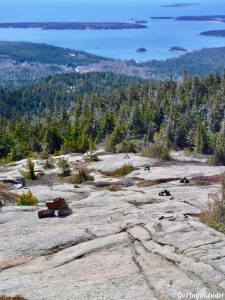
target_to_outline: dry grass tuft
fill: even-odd
[[[207,185],[218,184],[220,183],[222,178],[220,174],[216,174],[218,175],[206,176],[201,176],[197,177],[192,180],[191,179],[191,183],[197,186],[203,186]]]
[[[103,172],[103,174],[109,177],[118,177],[125,176],[129,174],[135,170],[137,169],[133,167],[133,166],[129,164],[126,164],[121,167],[113,171],[107,172]]]
[[[3,206],[7,206],[10,205],[15,204],[17,200],[19,197],[19,195],[15,193],[13,193],[7,190],[0,190],[0,202],[1,202]]]
[[[25,298],[19,295],[15,295],[17,296],[11,296],[13,297],[7,296],[0,296],[0,300],[27,300]]]
[[[94,177],[88,173],[90,173],[90,170],[89,170],[85,168],[81,168],[78,172],[77,174],[69,176],[66,181],[69,183],[74,184],[81,184],[88,181],[94,181]]]
[[[138,183],[137,185],[139,188],[150,187],[155,185],[159,185],[160,184],[169,182],[179,180],[179,178],[164,178],[166,179],[161,179],[149,180],[145,180]]]
[[[0,182],[0,191],[3,191],[1,190],[5,191],[9,191],[11,189],[11,185],[9,184],[5,184],[7,183]]]
[[[216,193],[210,194],[209,197],[209,201],[207,210],[206,210],[200,214],[200,220],[204,223],[218,231],[225,233],[225,172],[221,177],[221,189]]]

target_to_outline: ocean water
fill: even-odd
[[[61,0],[0,0],[0,22],[45,21],[93,21],[97,22],[106,21],[115,21],[129,22],[133,19],[148,21],[148,28],[144,29],[120,30],[88,30],[84,31],[76,30],[54,30],[46,31],[39,29],[0,29],[0,40],[42,42],[49,44],[80,50],[103,56],[122,59],[134,59],[137,61],[143,61],[153,59],[164,59],[180,55],[168,50],[173,46],[186,47],[189,51],[206,47],[220,47],[225,46],[225,38],[199,36],[200,31],[221,29],[225,29],[225,23],[213,22],[196,22],[165,20],[151,20],[151,17],[158,16],[169,16],[173,17],[185,15],[204,15],[225,14],[225,9],[224,0],[188,0],[187,3],[198,3],[198,5],[180,8],[159,7],[162,5],[186,1],[168,0]],[[146,47],[147,53],[139,53],[135,51],[140,47]]]

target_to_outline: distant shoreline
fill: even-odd
[[[166,19],[164,20],[171,19],[177,21],[197,21],[214,22],[225,22],[225,15],[206,15],[204,16],[185,16],[173,17],[169,17],[159,16],[151,17],[151,19],[160,20]]]
[[[195,6],[200,4],[197,3],[173,3],[175,4],[161,5],[158,7],[173,8],[182,8],[190,6]]]
[[[25,29],[32,28],[46,30],[108,30],[129,29],[140,29],[147,28],[147,26],[140,23],[136,23],[116,22],[17,22],[15,23],[0,23],[0,28],[10,28]]]

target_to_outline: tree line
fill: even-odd
[[[65,74],[53,76],[29,87],[21,88],[13,91],[7,90],[0,90],[0,103],[2,107],[0,123],[0,159],[12,161],[21,159],[37,153],[41,155],[76,152],[83,152],[94,149],[97,144],[104,143],[109,151],[116,152],[134,152],[145,147],[150,148],[152,154],[167,158],[170,149],[189,149],[198,153],[213,155],[212,159],[215,164],[225,164],[225,75],[211,75],[204,77],[192,77],[185,73],[181,82],[176,82],[171,79],[165,80],[145,80],[106,73],[93,73],[91,74]]]

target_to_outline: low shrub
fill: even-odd
[[[59,176],[64,177],[70,176],[71,174],[70,166],[67,159],[63,158],[59,160],[57,164],[57,165],[59,168],[61,172],[59,175]]]
[[[153,143],[143,150],[142,154],[147,157],[154,158],[159,158],[163,160],[171,160],[170,152],[170,148],[166,147],[162,147],[162,146],[156,143]]]
[[[22,206],[32,206],[37,205],[38,201],[38,199],[34,196],[33,195],[30,190],[27,194],[23,194],[19,196],[18,200],[16,202],[17,205]]]
[[[121,186],[120,188],[119,186],[115,184],[111,186],[107,189],[112,192],[116,192],[120,190],[121,190]]]
[[[88,156],[86,160],[90,162],[96,162],[100,161],[100,160],[97,155],[92,155]]]
[[[129,174],[135,170],[135,168],[130,164],[126,164],[121,167],[113,171],[108,172],[104,172],[105,175],[107,176],[114,177],[118,177],[125,176]]]
[[[122,141],[122,142],[116,145],[116,153],[136,153],[137,151],[137,146],[135,141]]]
[[[54,169],[55,168],[54,161],[51,159],[46,159],[44,166],[44,169]]]
[[[35,174],[35,166],[34,162],[31,162],[33,161],[29,159],[28,158],[27,163],[25,167],[25,171],[24,169],[21,173],[24,177],[25,179],[36,180],[37,178],[37,176]]]
[[[218,175],[206,176],[201,176],[195,177],[192,181],[191,179],[191,183],[197,186],[205,186],[215,184],[217,184],[221,182],[221,175],[217,174]]]
[[[72,176],[68,179],[69,182],[73,184],[79,184],[89,181],[94,181],[94,177],[91,175],[90,175],[88,170],[84,168],[83,168],[79,170],[78,174],[76,174]]]

